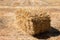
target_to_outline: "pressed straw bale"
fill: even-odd
[[[20,28],[21,29],[25,31],[27,33],[31,34],[32,35],[36,34],[47,31],[48,29],[49,31],[50,25],[50,18],[47,13],[47,12],[40,9],[35,9],[25,8],[21,8],[17,10],[16,15],[17,20],[17,24]]]

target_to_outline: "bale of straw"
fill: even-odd
[[[21,29],[27,33],[31,34],[32,35],[36,34],[47,31],[50,29],[50,18],[46,11],[44,11],[38,8],[39,9],[35,9],[25,8],[19,8],[21,9],[17,10],[16,14],[17,24],[19,28],[20,26],[20,30]]]

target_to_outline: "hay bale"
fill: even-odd
[[[48,15],[47,16],[47,12],[40,9],[39,8],[37,9],[24,8],[19,8],[21,9],[17,10],[16,15],[18,16],[16,16],[18,28],[19,26],[20,28],[21,29],[27,33],[32,35],[36,34],[47,31],[48,29],[49,31],[50,25],[50,19]]]

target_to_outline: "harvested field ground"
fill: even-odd
[[[60,0],[0,0],[0,40],[60,40]],[[30,35],[24,31],[23,32],[22,28],[19,28],[16,22],[17,22],[15,16],[16,18],[16,14],[15,14],[18,9],[23,8],[24,9],[25,7],[28,11],[29,9],[26,8],[30,8],[31,6],[31,9],[36,9],[36,10],[40,8],[44,10],[41,11],[45,12],[46,10],[46,14],[47,12],[50,17],[50,23],[49,23],[51,28],[49,29],[50,30],[42,33],[31,35]],[[33,15],[35,15],[31,12],[29,12]],[[34,13],[37,13],[35,10]],[[9,16],[10,17],[7,17],[5,16]],[[45,26],[44,26],[45,28],[47,27]],[[38,11],[40,11],[39,9]],[[4,16],[2,16],[3,14]],[[35,6],[36,6],[36,7],[35,8]],[[23,12],[24,12],[24,11],[23,10]],[[5,14],[6,14],[7,15],[5,15]],[[38,15],[39,15],[39,14],[38,13]],[[27,17],[27,16],[26,15],[26,17]],[[24,21],[24,20],[23,19],[23,21]],[[18,20],[18,22],[19,22],[19,21]],[[23,26],[23,25],[22,24],[22,26]],[[26,27],[25,26],[25,28],[26,28]],[[40,27],[40,29],[41,29],[41,28]],[[43,29],[43,31],[44,31],[44,30]]]
[[[42,10],[43,12],[47,12],[50,17],[50,23],[51,25],[50,25],[51,29],[49,29],[49,31],[46,32],[40,33],[39,34],[36,34],[32,36],[27,34],[27,33],[20,29],[19,27],[18,28],[16,24],[14,24],[14,22],[13,22],[13,25],[10,24],[6,26],[9,26],[8,28],[6,27],[6,28],[5,27],[2,27],[0,29],[1,32],[0,32],[0,40],[42,40],[43,39],[43,40],[60,40],[60,9],[57,8],[53,8],[51,7],[51,8],[46,8],[44,9],[44,7],[42,7],[41,9],[44,9],[44,10]],[[0,15],[2,18],[3,16],[1,16],[1,15],[3,15],[4,12],[4,16],[7,16],[8,15],[11,16],[13,18],[9,19],[10,20],[14,19],[15,22],[17,21],[15,20],[15,16],[14,16],[15,14],[14,14],[19,8],[14,8],[12,9],[12,8],[2,8],[2,7],[0,8]],[[34,7],[38,9],[38,7]],[[7,23],[11,23],[12,21]],[[11,25],[10,27],[9,25]],[[5,14],[5,13],[7,13]],[[11,15],[11,14],[13,14]],[[47,25],[49,25],[47,24]],[[24,9],[24,8],[23,8]],[[27,8],[28,9],[28,8]],[[33,8],[32,8],[33,9]],[[2,13],[2,14],[1,13]],[[7,14],[7,15],[6,15]],[[34,15],[34,14],[33,14]],[[9,17],[10,18],[10,17]],[[5,19],[6,20],[6,19]],[[5,24],[5,23],[4,23]],[[3,29],[4,28],[4,29]]]
[[[60,4],[60,0],[0,0],[0,6],[59,6]]]
[[[60,0],[0,0],[0,40],[60,40]],[[42,14],[43,12],[45,16],[45,14],[49,15],[46,17],[48,17],[50,21],[45,23],[46,20],[44,21],[39,20],[39,18],[38,16],[37,22],[35,18],[34,25],[32,21],[29,21],[30,20],[32,20],[29,18],[33,18],[34,15],[36,18],[37,14],[39,16],[40,12]],[[26,22],[28,21],[30,22],[31,23]],[[44,19],[44,18],[45,17],[41,18]],[[37,25],[40,24],[41,23],[41,25]],[[26,19],[30,19],[28,20]],[[32,15],[29,15],[30,14]],[[31,16],[33,17],[30,17]],[[47,25],[49,26],[46,26]]]

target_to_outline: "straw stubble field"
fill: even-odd
[[[0,8],[0,40],[14,40],[12,39],[17,40],[39,40],[37,39],[41,40],[39,39],[53,40],[59,40],[60,36],[59,37],[60,33],[59,30],[60,32],[60,24],[59,19],[60,21],[59,17],[60,13],[59,9],[56,9],[56,10],[52,8],[53,9],[49,8],[48,9],[40,8],[41,7],[37,8],[35,6],[35,9],[31,8],[12,8],[14,9],[10,8]],[[46,30],[47,32],[45,32]],[[30,21],[29,22],[29,20],[30,20]],[[47,30],[48,30],[49,31],[47,31]],[[45,33],[42,33],[43,32]],[[38,35],[38,33],[39,33],[39,34]],[[33,35],[35,36],[32,36]]]
[[[60,0],[0,0],[0,40],[60,40]]]

